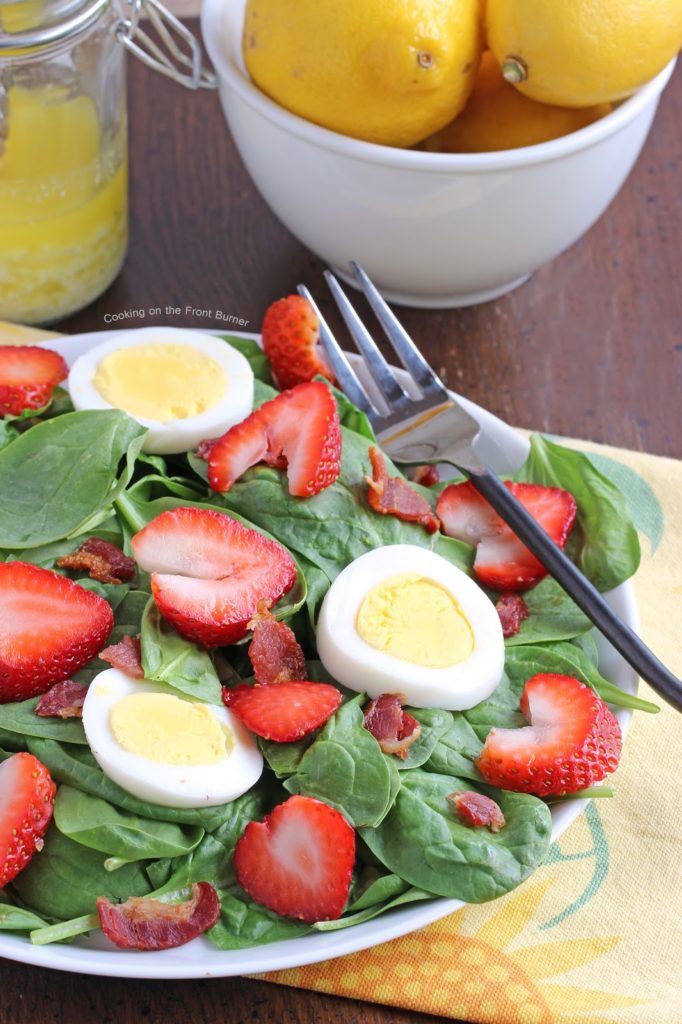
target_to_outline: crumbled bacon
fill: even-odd
[[[448,794],[447,799],[465,823],[474,827],[488,827],[491,832],[498,832],[505,826],[506,822],[502,810],[495,801],[484,795],[474,791],[463,791]]]
[[[198,445],[195,453],[197,457],[207,461],[209,460],[211,453],[217,442],[217,439],[204,439]]]
[[[192,884],[190,899],[183,903],[168,903],[155,899],[132,897],[122,904],[114,905],[104,897],[98,897],[96,904],[102,930],[107,937],[118,946],[125,949],[160,950],[182,946],[215,925],[220,917],[220,901],[216,891],[207,881]]]
[[[82,717],[82,709],[87,689],[85,685],[80,684],[67,680],[56,684],[41,696],[35,708],[35,714],[42,717],[59,717],[63,719],[78,718]]]
[[[424,497],[414,490],[405,479],[398,477],[389,477],[383,455],[376,447],[370,447],[369,452],[373,473],[372,479],[367,478],[369,504],[376,511],[385,515],[393,515],[404,521],[413,521],[423,525],[431,534],[439,529],[440,522]]]
[[[124,635],[120,641],[103,649],[99,654],[99,658],[133,678],[142,679],[144,675],[141,663],[141,647],[139,637]]]
[[[90,577],[102,583],[117,584],[128,582],[134,578],[136,570],[136,564],[133,559],[125,555],[123,551],[115,545],[97,537],[90,537],[80,547],[73,552],[57,559],[56,563],[58,567],[79,571],[88,571]]]
[[[426,487],[430,487],[440,482],[440,474],[437,466],[430,464],[423,464],[413,468],[409,475],[411,480],[416,483]]]
[[[253,631],[253,638],[248,651],[256,682],[261,685],[265,685],[307,679],[307,668],[303,652],[292,630],[282,622],[276,620],[268,610],[266,602],[259,602],[258,614],[250,624]]]
[[[408,756],[409,748],[421,735],[421,724],[408,712],[403,711],[401,694],[382,694],[367,705],[364,712],[364,726],[377,740],[383,752],[389,754],[394,754],[404,759]]]
[[[503,592],[496,603],[496,608],[502,627],[504,637],[508,638],[517,634],[520,629],[521,622],[529,617],[530,611],[525,601],[519,594],[511,592]]]

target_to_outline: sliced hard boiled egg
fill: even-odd
[[[252,412],[254,377],[249,362],[240,352],[222,339],[196,331],[174,328],[153,327],[118,332],[110,339],[84,353],[73,363],[68,380],[68,390],[76,410],[119,408],[148,428],[143,450],[157,454],[171,454],[192,450],[203,440],[217,438]]]
[[[262,774],[263,760],[253,737],[226,707],[191,702],[151,683],[130,678],[118,669],[102,671],[90,684],[83,706],[83,726],[93,755],[106,775],[128,792],[142,800],[179,808],[197,808],[230,802],[252,787]]]
[[[461,710],[471,708],[492,694],[501,679],[504,662],[504,643],[500,621],[494,605],[474,581],[442,556],[423,548],[410,545],[392,545],[370,551],[349,564],[333,582],[322,603],[317,629],[317,645],[320,658],[331,675],[346,687],[374,698],[383,693],[401,693],[409,706]]]

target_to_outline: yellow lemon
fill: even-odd
[[[526,97],[505,81],[495,58],[490,51],[485,51],[472,94],[463,112],[439,134],[435,148],[445,152],[476,153],[511,149],[532,145],[565,135],[589,124],[611,111],[611,103],[582,108],[567,108],[540,103]]]
[[[488,44],[502,67],[504,75],[526,95],[541,102],[569,106],[585,106],[622,99],[657,74],[682,46],[682,0],[487,0],[486,16]]]
[[[463,108],[472,88],[482,49],[481,0],[382,0],[369,4],[364,0],[247,0],[243,44],[246,67],[255,83],[278,103],[294,113],[327,128],[363,140],[393,146],[409,147],[445,125]]]

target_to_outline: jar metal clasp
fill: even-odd
[[[216,76],[203,66],[200,44],[188,28],[157,0],[125,0],[131,12],[117,24],[116,36],[127,49],[146,65],[189,89],[214,89],[217,85]],[[158,35],[159,42],[150,36],[141,23],[142,16],[147,17]]]

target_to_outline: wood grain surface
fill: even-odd
[[[663,98],[654,128],[636,168],[610,209],[584,238],[511,295],[475,308],[445,312],[404,309],[398,313],[429,359],[450,385],[514,424],[682,458],[682,287],[680,276],[682,125],[682,75],[678,70]],[[322,265],[277,221],[254,190],[226,130],[216,94],[191,94],[130,62],[131,181],[131,247],[125,267],[117,282],[97,303],[61,325],[66,332],[106,329],[105,316],[128,309],[174,306],[223,311],[248,322],[244,329],[257,330],[267,304],[303,281],[322,298],[324,311],[337,323],[322,283]],[[425,1024],[440,1019],[241,979],[159,982],[90,978],[0,961],[0,1024],[251,1024]],[[183,314],[145,319],[144,323],[214,326],[214,319]]]

